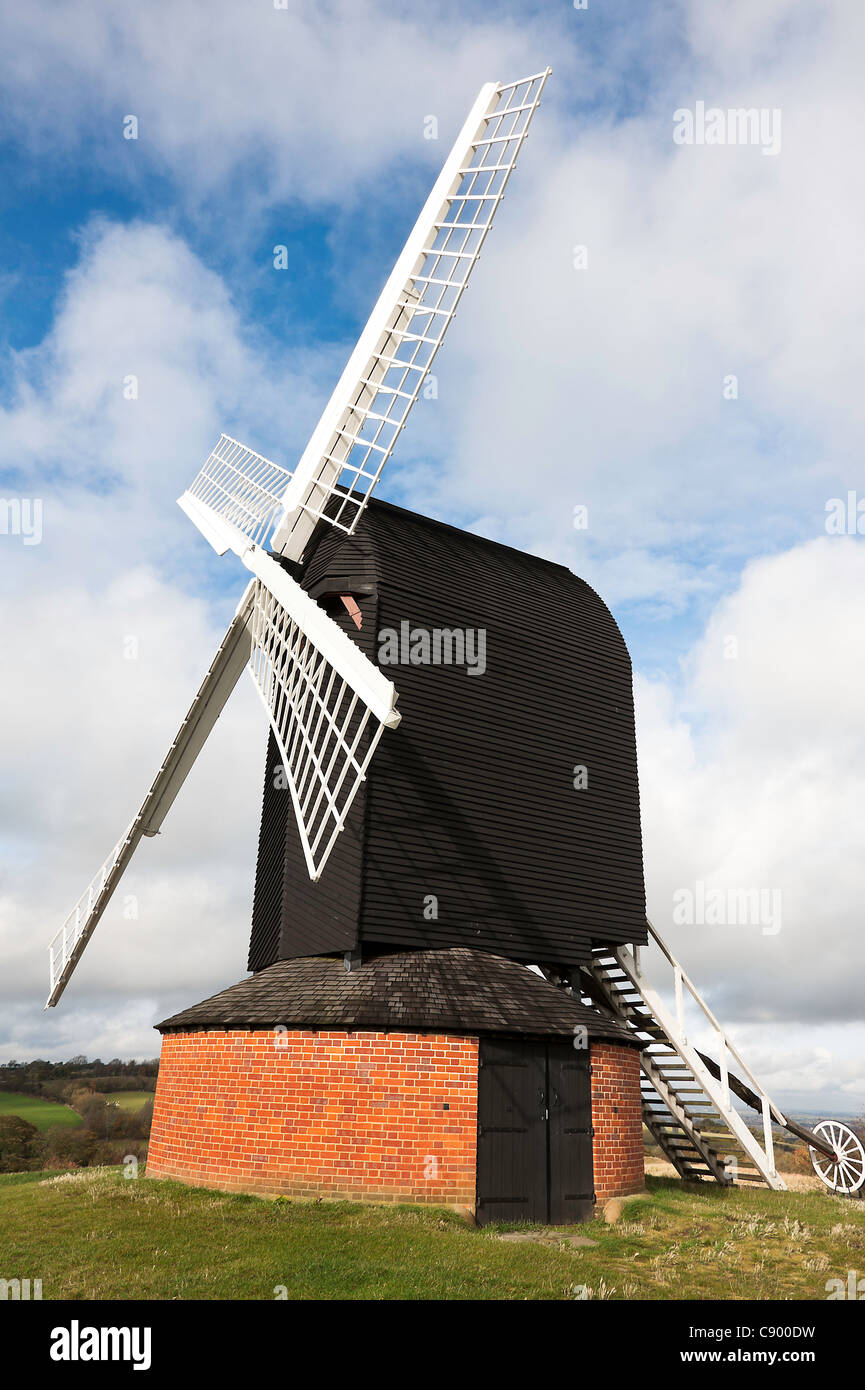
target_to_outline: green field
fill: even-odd
[[[144,1104],[154,1099],[154,1092],[144,1091],[124,1091],[122,1092],[100,1093],[108,1103],[115,1104],[122,1110],[134,1112],[140,1110]]]
[[[272,1299],[281,1285],[290,1299],[400,1299],[571,1300],[582,1286],[590,1297],[620,1299],[826,1299],[826,1281],[865,1267],[865,1204],[813,1193],[688,1188],[676,1180],[649,1178],[650,1195],[628,1202],[621,1221],[608,1226],[601,1220],[538,1240],[503,1241],[504,1228],[476,1229],[445,1209],[278,1202],[187,1187],[166,1180],[125,1180],[117,1169],[86,1169],[58,1176],[29,1174],[0,1176],[0,1220],[5,1268],[19,1276],[42,1277],[44,1299]],[[561,1234],[589,1236],[598,1246],[586,1249],[567,1246]]]
[[[73,1110],[67,1106],[28,1095],[0,1091],[0,1115],[16,1115],[33,1124],[41,1131],[54,1127],[76,1127],[82,1124],[81,1117]]]

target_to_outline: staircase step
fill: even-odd
[[[691,1066],[682,1052],[688,1053],[684,1037],[676,1039],[676,1018],[670,1017],[670,1034],[653,1014],[655,996],[640,972],[632,972],[633,963],[625,947],[620,951],[601,947],[594,951],[589,970],[597,986],[593,995],[600,1003],[606,1002],[645,1046],[641,1056],[641,1117],[660,1149],[683,1177],[695,1182],[716,1182],[729,1187],[730,1179],[724,1174],[724,1163],[728,1156],[736,1160],[736,1178],[747,1185],[752,1179],[755,1185],[766,1181],[730,1126],[734,1115],[726,1097],[721,1107],[705,1087],[715,1088],[699,1065]],[[672,968],[680,968],[649,923],[650,938],[654,936]],[[698,994],[689,986],[698,1004],[702,1004]]]

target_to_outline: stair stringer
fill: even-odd
[[[641,1068],[661,1100],[701,1157],[714,1180],[725,1186],[731,1185],[731,1180],[722,1162],[706,1142],[676,1094],[667,1084],[660,1069],[654,1064],[653,1055],[644,1050],[640,1054]],[[664,1154],[684,1180],[691,1180],[695,1176],[674,1145],[668,1142],[668,1137],[657,1124],[655,1114],[643,1103],[643,1119]],[[592,965],[591,974],[603,997],[604,1001],[615,1014],[635,1032],[639,1031],[631,1016],[621,1006],[615,991],[608,989],[603,974]]]
[[[604,950],[602,954],[615,961],[648,1012],[644,1017],[632,1005],[623,1010],[609,979],[605,978],[600,962],[591,966],[590,973],[610,1007],[637,1033],[648,1031],[640,1026],[645,1023],[656,1030],[647,1034],[655,1042],[668,1045],[681,1059],[751,1161],[763,1181],[773,1190],[786,1190],[786,1185],[775,1169],[773,1158],[761,1146],[732,1105],[729,1095],[710,1073],[657,993],[643,974],[634,955],[624,945]],[[651,1055],[643,1053],[640,1058],[643,1070],[665,1106],[699,1153],[714,1179],[722,1185],[730,1185],[730,1177],[678,1098],[664,1080]],[[646,1114],[646,1122],[663,1151],[683,1176],[688,1176],[663,1135]],[[655,937],[676,970],[680,970],[653,930]],[[713,1016],[698,997],[707,1018],[714,1022]],[[766,1105],[772,1110],[776,1109],[766,1097]],[[764,1110],[764,1129],[768,1122]]]

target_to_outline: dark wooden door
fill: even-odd
[[[552,1040],[548,1046],[548,1084],[550,1175],[549,1191],[551,1224],[580,1222],[591,1218],[594,1206],[591,1107],[591,1090],[588,1049],[577,1050],[569,1040]]]
[[[477,1220],[482,1224],[494,1221],[547,1221],[547,1168],[546,1045],[515,1040],[481,1039],[478,1087]]]
[[[478,1104],[477,1215],[480,1225],[494,1221],[570,1224],[588,1219],[593,1211],[593,1181],[589,1053],[575,1050],[569,1040],[538,1041],[481,1038],[479,1057]]]

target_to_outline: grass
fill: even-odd
[[[571,1300],[580,1285],[593,1297],[620,1299],[826,1299],[826,1281],[855,1269],[865,1276],[865,1205],[824,1194],[691,1188],[673,1179],[648,1179],[650,1195],[628,1202],[621,1222],[608,1226],[599,1220],[569,1231],[598,1241],[595,1249],[572,1248],[560,1240],[508,1242],[497,1239],[506,1227],[475,1229],[445,1209],[272,1201],[191,1188],[167,1180],[125,1180],[117,1169],[91,1169],[62,1174],[23,1174],[0,1177],[0,1227],[3,1231],[3,1277],[42,1278],[45,1299],[273,1299],[276,1287],[284,1285],[289,1299],[414,1299]]]
[[[138,1112],[147,1102],[154,1100],[154,1092],[146,1091],[121,1091],[123,1092],[100,1093],[108,1103],[117,1105],[122,1111]]]
[[[82,1125],[81,1117],[69,1107],[62,1104],[27,1095],[0,1091],[0,1115],[15,1115],[33,1124],[41,1131],[54,1127],[76,1127]]]

